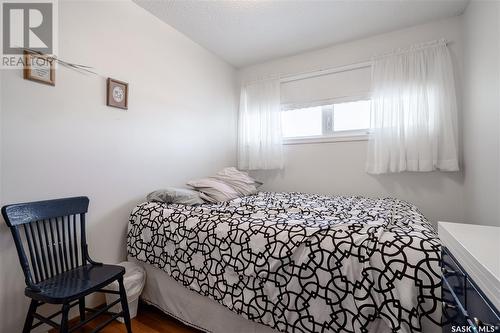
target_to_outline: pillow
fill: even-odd
[[[213,178],[225,183],[230,186],[235,190],[242,196],[254,194],[257,192],[257,187],[263,184],[254,179],[248,175],[248,173],[237,170],[235,167],[228,167],[218,172]]]
[[[202,204],[206,202],[201,198],[199,193],[190,189],[178,188],[172,187],[168,187],[164,189],[158,190],[152,192],[147,195],[147,200],[151,201],[189,205]]]
[[[204,178],[196,180],[190,180],[187,184],[195,189],[200,192],[204,199],[210,202],[221,202],[231,200],[236,198],[240,196],[238,192],[233,188],[227,184],[223,182],[213,178]]]

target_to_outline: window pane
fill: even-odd
[[[317,107],[313,107],[297,109],[286,111],[282,111],[282,128],[284,137],[318,136],[322,134],[322,106]]]
[[[351,130],[368,129],[370,125],[370,100],[361,100],[359,101],[335,104],[334,107],[334,131],[342,131]]]

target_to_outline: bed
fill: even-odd
[[[327,196],[299,193],[282,193],[260,192],[255,195],[247,196],[222,203],[191,206],[153,202],[142,203],[132,211],[129,223],[127,245],[128,257],[146,266],[148,276],[144,299],[190,325],[209,332],[428,332],[436,330],[440,315],[440,242],[433,227],[413,204],[393,198],[374,199],[361,197]]]

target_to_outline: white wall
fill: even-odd
[[[466,218],[470,223],[500,226],[500,163],[499,159],[500,149],[500,3],[496,1],[471,1],[464,15],[464,145]]]
[[[91,198],[88,237],[91,255],[98,260],[113,263],[125,258],[125,234],[130,211],[149,191],[168,185],[182,185],[188,178],[208,175],[223,167],[235,164],[236,116],[235,72],[233,68],[133,3],[126,1],[73,1],[59,3],[59,55],[61,59],[92,66],[105,75],[130,82],[129,111],[105,107],[105,79],[61,68],[57,70],[56,86],[52,87],[23,80],[21,71],[4,71],[2,81],[2,174],[2,204],[76,195],[87,195]],[[0,225],[0,332],[20,332],[28,303],[23,295],[24,283],[9,231],[2,221]]]
[[[441,220],[464,221],[463,198],[463,173],[406,173],[377,176],[368,175],[364,170],[367,144],[365,141],[299,145],[289,145],[285,147],[285,169],[281,172],[257,172],[256,175],[265,181],[265,190],[301,191],[318,193],[375,196],[391,196],[405,199],[416,204],[431,221]],[[442,38],[446,38],[449,42],[456,71],[457,95],[460,96],[461,86],[462,53],[461,18],[455,17],[365,39],[337,45],[331,47],[245,68],[239,71],[240,79],[256,79],[260,76],[272,73],[290,74],[367,61],[371,56],[416,43]]]

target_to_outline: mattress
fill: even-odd
[[[422,332],[428,323],[438,323],[440,310],[440,244],[434,229],[416,207],[406,202],[392,198],[374,199],[360,197],[326,196],[297,193],[278,193],[262,192],[256,195],[240,198],[224,203],[194,206],[147,202],[137,206],[131,214],[128,235],[128,256],[162,271],[178,284],[214,302],[249,320],[283,332],[369,332],[389,330],[396,332]]]

